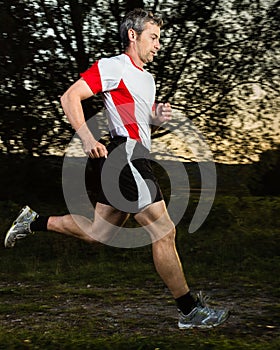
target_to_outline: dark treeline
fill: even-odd
[[[162,49],[157,59],[149,68],[156,78],[159,101],[170,101],[177,111],[173,126],[184,131],[186,118],[191,119],[201,129],[208,140],[217,159],[230,152],[230,160],[239,161],[252,159],[266,148],[275,146],[279,113],[279,36],[280,1],[214,0],[155,0],[151,1],[97,0],[2,0],[1,4],[0,21],[1,30],[0,45],[0,73],[1,81],[0,104],[0,151],[7,154],[20,153],[31,155],[48,155],[53,148],[63,149],[70,139],[73,132],[63,116],[58,97],[79,77],[79,73],[88,68],[96,59],[120,53],[122,49],[119,38],[118,30],[122,16],[130,9],[141,6],[163,15],[165,24],[162,33]],[[98,95],[84,102],[87,119],[102,109],[102,100]],[[156,137],[160,136],[166,132],[161,129]]]

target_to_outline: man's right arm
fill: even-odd
[[[78,134],[81,139],[83,144],[83,148],[86,154],[92,158],[107,157],[107,151],[105,146],[97,141],[94,137],[86,124],[81,102],[81,101],[90,97],[94,94],[86,82],[82,78],[77,81],[65,92],[61,98],[61,103],[65,114],[74,129]]]

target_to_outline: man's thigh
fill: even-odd
[[[91,230],[92,232],[93,238],[103,243],[106,243],[111,240],[120,229],[124,225],[130,215],[121,211],[109,205],[104,204],[97,202],[95,209],[94,215],[94,219]]]

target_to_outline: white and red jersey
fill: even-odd
[[[93,64],[88,70],[81,74],[82,77],[89,86],[94,94],[102,93],[104,97],[104,102],[108,115],[109,129],[112,137],[117,136],[128,137],[142,143],[149,151],[151,147],[151,135],[150,126],[155,99],[155,84],[153,76],[148,72],[135,64],[129,55],[123,54],[114,57],[101,59]]]

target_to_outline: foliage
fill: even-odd
[[[154,11],[160,11],[164,16],[165,24],[162,36],[162,49],[156,61],[149,68],[156,77],[159,101],[170,101],[177,110],[172,128],[184,130],[187,118],[193,119],[211,143],[216,159],[221,160],[242,161],[251,160],[264,149],[273,145],[278,134],[279,94],[279,67],[278,63],[279,47],[279,1],[274,0],[251,2],[244,0],[175,0],[134,1],[114,0],[109,1],[97,0],[80,1],[76,0],[32,0],[27,2],[23,0],[3,0],[0,17],[1,35],[0,71],[1,81],[1,107],[0,130],[1,151],[9,154],[17,152],[35,155],[42,155],[64,148],[71,138],[71,128],[64,118],[59,102],[59,96],[79,77],[79,73],[100,57],[118,54],[121,50],[118,29],[122,17],[126,11],[136,6],[145,6]],[[96,114],[102,107],[101,99],[96,96],[83,104],[87,119]],[[162,136],[166,131],[161,130],[156,137]]]
[[[255,163],[251,171],[250,182],[249,180],[248,186],[252,194],[257,195],[280,195],[280,181],[279,183],[280,175],[280,144],[277,148],[268,150],[261,154],[259,162]]]

